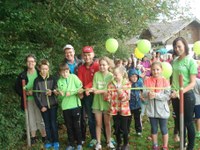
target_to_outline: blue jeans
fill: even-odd
[[[148,118],[150,119],[151,129],[151,134],[157,134],[158,130],[158,122],[160,126],[160,128],[162,135],[166,135],[168,132],[167,123],[167,119],[157,118]]]
[[[47,133],[47,138],[48,142],[58,142],[58,132],[57,117],[57,106],[54,106],[49,109],[46,110],[48,111],[42,112],[41,112],[45,125],[46,135]]]
[[[91,94],[88,96],[84,95],[84,97],[81,101],[82,104],[81,119],[82,139],[83,140],[85,141],[86,133],[86,120],[85,113],[87,114],[88,120],[89,129],[91,136],[92,139],[96,139],[96,126],[95,117],[92,111],[92,107],[93,99],[94,95],[92,94]]]

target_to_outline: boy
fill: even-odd
[[[89,89],[93,88],[92,87],[93,83],[92,83],[94,75],[99,69],[99,64],[93,60],[94,58],[94,52],[92,47],[90,46],[84,46],[82,50],[82,55],[84,62],[85,63],[78,67],[78,76],[81,81],[82,81],[83,87],[85,90],[85,92],[82,101],[81,100],[82,106],[81,124],[82,134],[82,143],[84,143],[86,136],[86,122],[85,118],[84,111],[87,113],[88,119],[89,128],[92,140],[91,141],[89,144],[89,147],[94,147],[92,146],[96,145],[96,133],[95,129],[96,129],[94,113],[93,115],[92,110],[92,106],[94,94],[89,92],[93,91]]]

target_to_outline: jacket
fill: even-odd
[[[36,79],[35,78],[33,90],[42,90],[39,92],[34,92],[33,95],[36,103],[40,110],[43,107],[49,108],[49,109],[54,106],[57,106],[58,104],[56,97],[53,92],[51,96],[47,96],[46,93],[46,92],[48,89],[52,91],[55,89],[57,88],[57,86],[55,78],[53,76],[49,76],[45,79],[42,78],[40,74]]]
[[[22,80],[25,80],[26,85],[28,82],[27,69],[24,70],[24,71],[19,74],[16,80],[15,85],[15,90],[16,92],[21,98],[20,106],[23,111],[24,109],[24,102],[23,93]],[[39,72],[36,68],[36,70],[39,75]]]
[[[169,82],[163,77],[158,78],[150,77],[144,81],[144,87],[149,87],[166,88],[168,89],[147,89],[143,90],[143,96],[146,100],[150,101],[149,102],[146,107],[146,112],[148,117],[157,118],[161,118],[165,119],[169,118],[170,114],[169,106],[168,105],[168,101],[170,98],[170,91],[169,86],[170,88]],[[152,90],[156,93],[156,97],[153,99],[148,99],[148,93]]]

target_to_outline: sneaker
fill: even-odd
[[[36,137],[31,137],[31,145],[32,145],[36,143]]]
[[[102,148],[101,144],[99,143],[97,143],[95,149],[96,150],[101,150]]]
[[[179,142],[180,140],[179,136],[180,135],[176,134],[174,136],[174,142]]]
[[[88,145],[90,147],[94,147],[97,143],[96,139],[92,139]]]
[[[85,145],[85,141],[81,141],[82,146],[84,143]]]
[[[152,150],[159,150],[159,146],[152,146]]]
[[[163,145],[162,150],[168,150],[168,147],[164,146]]]
[[[71,146],[69,146],[65,149],[68,150],[75,150],[75,148]]]
[[[42,138],[42,142],[45,143],[47,138],[45,137],[47,136],[43,137]]]
[[[143,134],[141,132],[137,132],[137,135],[140,136]]]
[[[110,141],[114,144],[112,145],[116,145],[116,143],[114,139],[115,138],[110,138]]]
[[[54,142],[53,144],[54,150],[58,150],[60,145],[59,146],[59,142]]]
[[[107,147],[110,149],[115,149],[115,148],[114,144],[110,141],[111,142],[107,143]]]
[[[77,148],[77,150],[83,150],[82,145],[78,145]]]
[[[52,147],[52,143],[47,142],[47,143],[43,146],[47,149]]]

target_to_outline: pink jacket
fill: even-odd
[[[119,112],[121,116],[130,116],[131,114],[129,104],[130,96],[130,92],[131,84],[128,80],[124,80],[122,84],[122,89],[119,93],[117,88],[116,83],[117,82],[113,81],[109,84],[108,85],[108,89],[112,89],[110,90],[108,90],[107,97],[106,97],[103,99],[110,102],[110,109],[109,111],[111,115],[117,115],[118,111]]]

